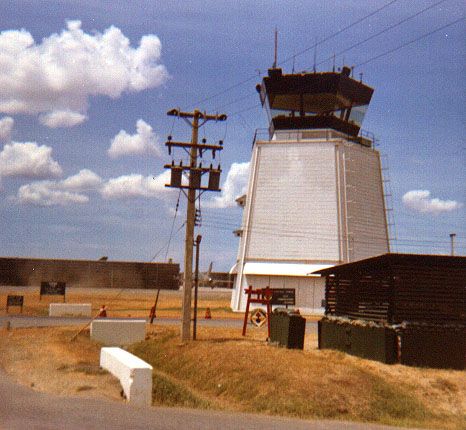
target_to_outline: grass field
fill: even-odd
[[[178,327],[147,326],[147,339],[128,349],[153,365],[153,405],[180,406],[251,412],[306,418],[327,418],[427,428],[464,429],[466,405],[466,372],[415,368],[398,365],[386,365],[346,355],[340,352],[317,350],[315,334],[306,336],[304,351],[280,349],[265,343],[265,328],[248,330],[248,334],[244,339],[238,329],[198,327],[198,341],[180,344]],[[119,399],[119,383],[98,368],[100,344],[90,340],[88,332],[82,333],[75,342],[69,342],[77,327],[0,330],[0,364],[17,380],[38,390],[58,393]]]
[[[266,334],[254,329],[246,339],[237,331],[219,329],[215,330],[201,327],[199,335],[200,341],[181,346],[176,329],[157,328],[147,341],[132,346],[130,350],[154,366],[154,400],[156,404],[181,405],[235,410],[307,418],[323,418],[349,420],[405,426],[453,429],[463,429],[466,422],[466,373],[458,371],[413,368],[399,365],[387,365],[354,357],[335,351],[317,349],[316,339],[307,337],[305,351],[289,350],[268,346],[263,340]]]
[[[148,317],[150,309],[154,305],[157,292],[156,290],[112,289],[96,289],[73,287],[66,290],[66,303],[92,303],[93,314],[97,314],[101,305],[106,304],[108,317]],[[17,294],[24,295],[24,301],[23,314],[28,315],[44,316],[48,314],[49,303],[63,303],[63,296],[43,296],[40,301],[39,287],[8,287],[0,286],[0,314],[5,314],[6,299],[8,294]],[[211,309],[212,316],[216,318],[242,318],[241,314],[233,313],[230,308],[231,291],[221,290],[201,289],[198,304],[198,315],[204,316],[207,306]],[[161,290],[157,306],[156,316],[178,318],[181,314],[182,291]],[[20,307],[11,307],[10,313],[16,313],[20,312]]]

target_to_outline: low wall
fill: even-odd
[[[114,261],[74,260],[20,258],[0,257],[0,285],[19,286],[38,286],[43,281],[59,281],[66,282],[67,287],[113,288],[164,289],[179,289],[179,264],[165,263],[124,262]]]
[[[101,349],[100,362],[100,366],[108,371],[113,375],[119,379],[128,402],[136,406],[150,406],[152,402],[152,366],[130,353],[122,349],[114,347],[105,347]]]
[[[405,323],[396,329],[387,327],[375,327],[355,325],[343,321],[329,320],[324,319],[318,322],[318,339],[319,349],[335,349],[365,358],[379,361],[389,364],[398,362],[405,365],[438,368],[447,368],[462,370],[466,369],[466,327],[462,325],[440,325]],[[398,337],[400,341],[398,348]]]
[[[79,304],[57,303],[50,303],[49,306],[49,316],[55,317],[70,316],[74,316],[91,317],[92,309],[92,304]]]
[[[466,368],[466,326],[442,326],[414,325],[408,325],[408,326],[401,331],[401,364],[426,367],[441,368],[449,368],[463,370]]]
[[[96,319],[91,323],[90,336],[91,338],[108,346],[117,346],[128,345],[145,339],[146,320],[123,320],[101,319]]]
[[[371,327],[359,326],[341,322],[321,320],[318,324],[318,337],[319,349],[335,349],[364,358],[380,361],[384,363],[391,364],[397,362],[396,345],[396,334],[393,329],[382,327]]]

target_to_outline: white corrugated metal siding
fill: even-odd
[[[243,273],[246,265],[279,263],[300,265],[319,264],[338,264],[388,252],[389,248],[379,154],[375,150],[355,144],[321,131],[313,131],[323,139],[281,141],[277,140],[256,142],[251,163],[251,170],[236,269],[237,273],[231,305],[235,311],[245,307],[243,289],[250,285],[256,288],[267,287],[296,288],[297,307],[310,310],[320,307],[323,296],[323,279],[303,276],[302,270],[296,269],[296,273],[283,276],[271,267],[269,276],[262,274]]]
[[[355,261],[384,253],[389,251],[385,209],[379,157],[379,152],[354,144],[344,146],[346,171],[348,224],[348,241],[350,260]]]
[[[327,143],[265,143],[259,142],[255,186],[253,193],[248,235],[249,236],[246,259],[261,259],[339,261],[334,145]]]

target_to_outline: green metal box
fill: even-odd
[[[375,360],[389,364],[397,362],[396,345],[396,334],[394,330],[386,327],[374,327],[353,325],[348,323],[321,320],[318,324],[318,341],[319,349],[335,349],[364,358]]]
[[[279,346],[285,347],[291,349],[304,349],[304,343],[306,320],[298,314],[294,314],[286,311],[274,311],[270,316],[270,341],[273,343],[278,343]]]

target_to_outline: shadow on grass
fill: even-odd
[[[258,339],[252,339],[247,337],[229,338],[225,338],[199,338],[195,341],[193,342],[209,343],[213,343],[218,344],[235,342],[233,343],[244,342],[246,342],[244,341],[262,344],[266,343],[265,338],[264,340]]]
[[[152,399],[154,404],[168,406],[178,406],[205,409],[211,407],[210,402],[199,397],[181,384],[159,372],[154,372],[153,377]]]

